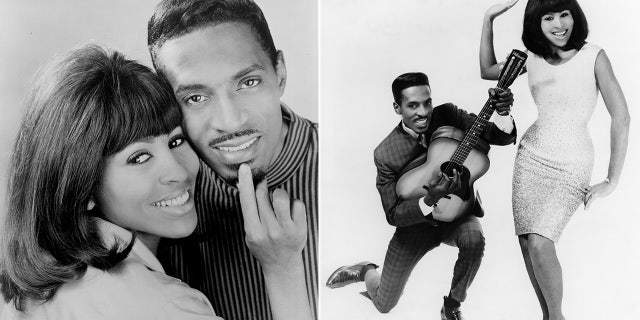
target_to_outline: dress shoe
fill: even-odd
[[[330,288],[339,288],[349,284],[364,281],[364,276],[368,270],[373,269],[377,269],[378,265],[368,262],[362,262],[349,266],[343,266],[334,271],[327,281],[326,285]]]
[[[441,320],[464,320],[461,310],[457,307],[449,307],[445,304],[443,304],[440,314],[441,318]],[[447,297],[445,295],[444,299],[446,300]]]

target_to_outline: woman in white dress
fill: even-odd
[[[5,300],[12,303],[3,310],[2,319],[218,319],[208,300],[202,293],[167,275],[154,255],[161,237],[177,238],[189,235],[197,224],[193,193],[199,162],[181,130],[182,116],[169,85],[148,68],[95,45],[89,45],[72,51],[49,64],[35,84],[26,100],[26,109],[11,159],[8,189],[8,210],[2,234],[2,256],[0,262],[0,286]],[[240,167],[240,189],[248,246],[264,265],[281,267],[277,275],[264,273],[274,302],[286,300],[286,304],[271,303],[275,319],[311,319],[300,253],[306,240],[305,208],[298,200],[291,203],[286,192],[277,189],[273,196],[275,210],[255,205],[270,201],[263,181],[255,190],[248,165]]]
[[[538,109],[538,118],[522,136],[514,165],[512,202],[515,226],[528,274],[541,306],[543,319],[564,320],[561,307],[563,287],[561,267],[554,247],[570,218],[582,203],[587,208],[597,198],[606,196],[613,192],[620,177],[627,148],[630,119],[625,99],[605,51],[597,46],[587,42],[588,26],[583,12],[576,0],[529,0],[525,11],[522,39],[529,55],[526,65],[530,90]],[[611,154],[606,180],[589,186],[593,165],[593,147],[587,126],[596,104],[599,91],[602,95],[611,119]],[[497,4],[488,9],[484,18],[480,49],[481,76],[485,79],[497,79],[502,64],[496,61],[493,45],[493,20],[516,4],[515,0],[502,4]]]

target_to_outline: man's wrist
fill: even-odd
[[[429,195],[425,195],[422,200],[424,203],[425,204],[430,207],[436,207],[439,199],[436,198]]]

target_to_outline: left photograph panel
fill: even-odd
[[[318,319],[318,1],[269,0],[59,1],[8,1],[0,3],[0,100],[0,290],[4,298],[0,305],[0,319],[92,319],[100,316],[112,319]]]

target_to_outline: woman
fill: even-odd
[[[530,54],[526,64],[531,92],[538,109],[539,117],[522,137],[515,162],[513,181],[513,209],[515,225],[527,271],[541,306],[544,319],[564,319],[561,308],[563,287],[561,267],[556,254],[555,245],[568,221],[582,203],[587,209],[596,198],[607,196],[614,191],[620,178],[627,147],[630,118],[624,96],[616,79],[605,51],[594,45],[585,41],[588,34],[587,20],[576,0],[529,0],[525,12],[522,39]],[[593,164],[593,145],[586,127],[595,106],[600,91],[611,118],[611,152],[607,176],[602,182],[589,186]],[[507,3],[492,6],[485,14],[481,39],[480,54],[481,75],[483,79],[497,79],[502,64],[496,62],[493,45],[493,20],[518,2],[514,0]]]
[[[49,65],[35,84],[26,101],[27,108],[12,155],[8,191],[8,208],[3,235],[0,282],[5,300],[13,303],[3,312],[2,319],[218,319],[205,295],[166,275],[154,254],[161,237],[177,238],[189,235],[195,229],[197,218],[192,198],[199,160],[180,129],[182,118],[170,87],[149,69],[114,52],[109,52],[95,45],[89,45],[72,51]],[[255,201],[269,201],[266,189],[262,184],[254,191],[248,166],[243,164],[240,171],[240,188],[247,227],[248,245],[266,269],[271,271],[274,255],[288,261],[280,266],[289,273],[265,273],[275,319],[310,319],[300,253],[306,239],[304,207],[297,202],[281,211],[282,202],[289,204],[286,192],[276,190],[273,202],[280,201],[275,212],[257,212]],[[263,235],[275,229],[281,233],[281,238],[268,238]],[[295,306],[282,303],[285,298]]]

